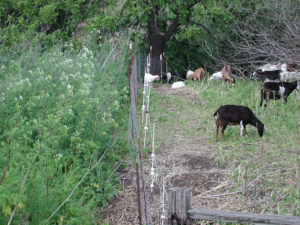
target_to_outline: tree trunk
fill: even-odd
[[[162,63],[160,60],[160,56],[163,54],[165,42],[164,44],[164,38],[162,35],[158,34],[152,34],[150,38],[150,44],[152,47],[152,74],[159,75],[161,75],[161,71],[163,73],[167,72],[165,70],[164,62],[165,64],[164,59]],[[161,67],[162,64],[162,69]]]
[[[176,31],[177,28],[179,24],[179,13],[176,17],[172,22],[164,34],[161,34],[159,29],[159,25],[156,19],[155,20],[155,15],[158,14],[159,10],[155,5],[153,9],[150,14],[150,18],[148,22],[148,34],[150,44],[152,47],[152,74],[159,75],[163,76],[161,75],[165,74],[166,70],[165,62],[164,57],[162,57],[162,63],[159,57],[163,56],[165,44]]]

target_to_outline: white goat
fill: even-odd
[[[194,71],[190,70],[188,70],[186,75],[186,79],[188,79],[190,75],[194,74]]]
[[[183,81],[177,81],[179,82],[174,82],[172,85],[172,89],[178,89],[184,87],[185,85]]]
[[[156,80],[160,80],[160,76],[158,75],[152,75],[149,73],[145,73],[144,80],[144,84],[150,85],[152,83]]]
[[[169,81],[170,81],[172,76],[170,72],[168,72],[167,75],[167,83],[169,83]]]
[[[207,80],[215,80],[220,79],[221,81],[222,77],[222,71],[218,71],[220,72],[213,73],[212,76]]]
[[[257,68],[256,70],[260,70],[261,72],[268,71],[282,70],[282,72],[286,72],[288,71],[288,67],[287,63],[279,63],[275,65],[276,64],[268,64],[270,63],[266,64]]]

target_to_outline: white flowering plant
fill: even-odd
[[[0,77],[1,81],[0,92],[0,180],[3,173],[4,179],[0,186],[0,200],[2,208],[0,210],[0,224],[7,224],[12,216],[15,224],[22,223],[30,218],[30,224],[94,224],[94,211],[97,206],[105,205],[108,199],[114,195],[118,188],[118,180],[115,167],[126,154],[126,137],[128,110],[127,68],[121,66],[125,56],[124,52],[118,52],[120,57],[105,61],[108,54],[106,45],[96,52],[86,46],[75,54],[71,51],[63,51],[58,47],[42,52],[33,47],[28,49],[19,55],[14,54],[2,56],[4,64],[0,66]],[[69,200],[60,207],[70,193],[73,193]]]

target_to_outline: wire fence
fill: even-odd
[[[146,191],[152,192],[154,188],[154,184],[158,175],[156,169],[155,142],[154,138],[155,134],[155,124],[151,124],[150,113],[150,104],[151,86],[142,80],[146,72],[147,73],[159,75],[162,81],[166,77],[167,65],[165,56],[161,55],[160,60],[153,60],[152,56],[151,47],[149,54],[138,53],[134,55],[133,50],[131,45],[131,63],[128,67],[130,110],[128,132],[128,143],[130,152],[131,166],[131,173],[133,181],[136,185],[137,202],[139,215],[139,224],[150,224],[150,220],[147,216],[154,217],[148,208],[146,203],[150,201],[149,197],[152,193],[146,193]],[[151,154],[151,168],[150,172],[151,178],[150,188],[146,189],[145,185],[144,170],[143,165],[142,150],[149,147],[152,149]],[[160,224],[164,224],[165,215],[165,211],[163,207],[164,203],[164,184],[160,188],[162,206],[159,210]],[[138,96],[140,92],[144,96]],[[143,99],[139,105],[139,101],[139,99]],[[142,108],[138,106],[142,104]]]
[[[149,224],[148,221],[147,205],[146,196],[146,191],[144,177],[143,167],[143,163],[141,149],[141,142],[139,132],[138,111],[137,113],[138,107],[137,101],[141,83],[141,68],[144,67],[145,63],[141,54],[133,56],[132,46],[130,46],[131,54],[131,64],[129,67],[128,75],[129,77],[129,87],[130,109],[129,121],[128,132],[128,142],[130,154],[131,162],[131,172],[133,179],[137,186],[137,194],[139,217],[139,224]]]

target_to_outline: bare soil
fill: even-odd
[[[155,124],[156,136],[159,140],[156,144],[156,176],[154,189],[151,193],[150,187],[152,179],[150,174],[151,168],[151,154],[144,156],[144,168],[146,187],[148,218],[150,224],[161,224],[160,218],[160,214],[162,210],[162,186],[164,182],[165,191],[172,187],[186,187],[190,189],[192,193],[192,208],[223,209],[221,210],[232,209],[239,211],[243,208],[243,193],[231,191],[232,184],[230,177],[231,171],[220,164],[216,158],[217,152],[216,145],[209,143],[200,135],[193,137],[186,135],[187,129],[191,132],[197,132],[201,129],[199,112],[197,112],[189,119],[187,113],[178,110],[178,107],[170,101],[162,100],[162,105],[167,108],[164,113],[174,112],[170,116],[174,117],[174,121],[179,120],[184,120],[184,127],[177,123],[172,123],[167,127],[160,126],[160,122]],[[138,224],[138,213],[136,187],[131,181],[131,177],[128,170],[122,172],[121,183],[124,189],[117,194],[115,198],[110,201],[107,207],[101,209],[102,219],[100,223],[106,223],[112,225]],[[188,103],[196,104],[201,107],[205,106],[205,102],[201,102],[196,92],[191,88],[186,87],[178,90],[171,89],[170,85],[154,85],[154,90],[163,96],[164,95],[180,97]],[[164,206],[166,211],[166,196]],[[155,121],[155,114],[151,117]]]

